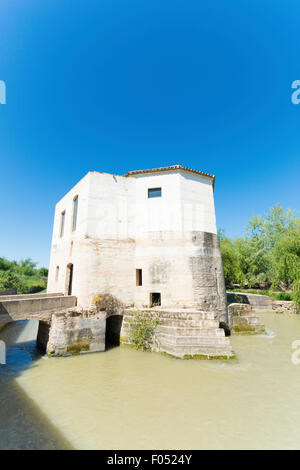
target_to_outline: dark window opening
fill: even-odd
[[[73,275],[73,263],[72,265],[71,263],[67,265],[66,278],[66,291],[67,295],[72,295],[72,291]]]
[[[148,191],[148,198],[162,197],[160,196],[162,195],[161,188],[149,188]]]
[[[161,294],[159,293],[150,293],[150,307],[160,306],[161,304]]]
[[[64,210],[61,214],[60,227],[60,237],[63,237],[64,231],[65,220],[65,216],[66,212]]]
[[[123,318],[121,315],[111,315],[113,316],[109,316],[106,320],[106,324],[105,345],[105,350],[107,350],[120,345],[120,337],[121,329]]]
[[[136,269],[136,286],[142,286],[142,269]]]
[[[76,230],[77,222],[78,203],[78,196],[75,196],[74,200],[73,198],[73,207],[72,224],[72,231],[74,231]]]

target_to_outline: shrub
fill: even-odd
[[[290,301],[292,300],[292,298],[291,294],[285,292],[282,292],[274,294],[274,298],[277,300]]]
[[[26,289],[30,295],[31,294],[41,292],[45,290],[46,289],[46,285],[41,283],[36,283],[27,287],[27,289]]]
[[[93,296],[92,302],[96,307],[97,312],[102,311],[106,311],[106,313],[110,315],[116,314],[120,313],[118,312],[124,308],[124,307],[123,303],[118,299],[112,295],[108,293],[103,293],[105,294],[97,294]]]
[[[295,281],[294,280],[293,287],[293,292],[292,297],[296,307],[297,312],[300,313],[300,279]]]
[[[18,262],[14,261],[10,261],[4,258],[0,258],[0,292],[11,289],[17,289],[17,294],[24,294],[38,292],[45,289],[47,284],[47,276],[48,270],[45,268],[36,269],[36,263],[29,259]]]
[[[130,333],[129,338],[130,342],[134,344],[137,349],[141,349],[145,351],[151,349],[153,342],[153,336],[156,328],[159,324],[159,319],[157,316],[153,318],[148,315],[146,315],[139,311],[136,311],[133,318],[130,322]]]
[[[26,287],[22,279],[18,275],[13,272],[7,271],[0,271],[0,292],[10,289],[16,288],[18,293],[24,291]]]

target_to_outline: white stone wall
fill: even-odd
[[[149,305],[150,292],[156,292],[161,294],[162,305],[166,307],[189,307],[195,305],[195,300],[189,258],[197,255],[197,248],[192,242],[192,231],[216,233],[216,226],[212,183],[211,179],[197,175],[193,175],[183,171],[178,171],[150,175],[146,174],[136,176],[137,210],[137,217],[140,222],[136,236],[136,268],[143,270],[143,285],[135,288],[135,304],[140,307]],[[157,187],[162,187],[162,198],[148,198],[147,189]]]
[[[90,176],[90,172],[84,177],[57,203],[55,210],[52,239],[47,292],[57,292],[66,293],[66,274],[67,266],[70,262],[74,265],[73,286],[73,292],[76,296],[82,282],[81,278],[82,274],[79,275],[78,268],[80,265],[80,271],[84,272],[85,268],[84,264],[85,260],[85,256],[80,247],[87,233],[88,218],[88,207]],[[73,200],[75,196],[78,196],[78,202],[77,225],[76,230],[72,232],[72,220]],[[63,237],[60,236],[61,212],[66,211]],[[56,274],[56,267],[59,267],[58,278]]]
[[[180,180],[181,186],[181,197],[183,220],[183,227],[185,232],[187,233],[191,231],[201,231],[215,234],[217,233],[215,213],[213,190],[212,181],[204,176],[183,172],[182,171]]]
[[[66,270],[69,263],[74,265],[72,294],[77,296],[79,305],[88,306],[94,293],[109,292],[115,295],[127,305],[149,306],[150,292],[161,292],[162,306],[193,307],[198,303],[199,293],[195,294],[195,275],[191,268],[191,259],[203,254],[203,249],[195,241],[194,233],[205,232],[216,235],[216,227],[213,194],[212,180],[206,177],[178,170],[167,172],[135,175],[127,177],[96,172],[89,172],[56,206],[48,286],[48,292],[66,292]],[[78,219],[76,231],[72,233],[71,226],[72,201],[75,195],[78,195]],[[66,209],[65,233],[63,238],[59,238],[60,214]],[[148,188],[162,187],[162,198],[148,198]],[[136,286],[136,269],[143,269],[143,286]],[[56,266],[59,266],[59,279],[55,280]],[[210,286],[205,285],[206,289],[215,289],[216,285]]]

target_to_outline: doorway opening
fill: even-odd
[[[73,273],[73,265],[74,264],[70,263],[67,265],[66,276],[65,291],[65,295],[72,295],[72,291]]]
[[[154,307],[161,306],[161,294],[159,293],[150,293],[150,307]]]
[[[111,315],[113,316],[109,316],[106,320],[106,324],[105,345],[105,350],[107,350],[116,347],[120,345],[120,336],[123,318],[123,316],[119,315]]]

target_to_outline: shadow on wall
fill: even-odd
[[[112,348],[116,347],[120,345],[120,336],[123,318],[123,316],[119,315],[112,315],[107,318],[106,323],[105,345],[105,350],[108,350]]]

